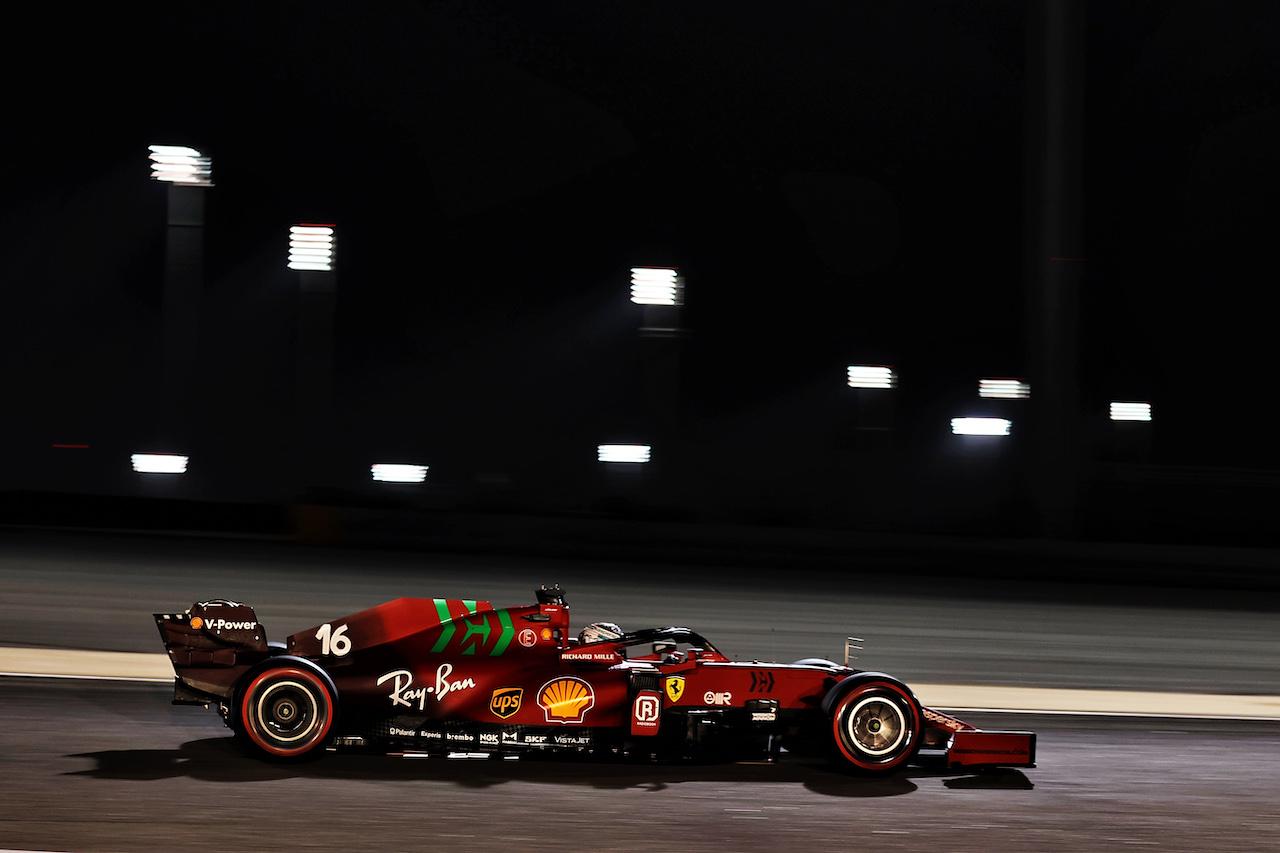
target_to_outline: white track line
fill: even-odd
[[[0,670],[6,674],[49,675],[153,679],[171,681],[174,675],[168,656],[162,653],[140,653],[4,647],[0,649]]]
[[[78,674],[27,672],[10,672],[0,671],[0,677],[16,677],[75,680],[104,681],[168,684],[173,683],[174,677],[163,678]],[[8,853],[8,851],[0,850],[0,853]]]
[[[921,702],[930,707],[962,709],[971,711],[990,710],[1149,716],[1189,717],[1211,719],[1275,719],[1280,717],[1280,696],[1203,694],[1199,693],[1073,689],[933,684],[911,684],[912,688]]]

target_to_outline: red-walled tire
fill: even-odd
[[[919,749],[922,727],[920,707],[908,690],[889,681],[869,681],[855,687],[837,701],[832,710],[831,729],[837,754],[850,770],[861,775],[882,776],[891,774],[905,767],[915,756]]]
[[[254,676],[241,694],[237,710],[237,729],[243,740],[267,757],[279,760],[296,760],[316,755],[326,747],[335,716],[335,700],[325,682],[315,673],[301,666],[282,665],[265,669]]]

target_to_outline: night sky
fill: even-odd
[[[1026,376],[1024,220],[1025,13],[1018,2],[807,3],[447,1],[443,2],[180,4],[24,12],[6,28],[0,335],[6,383],[5,451],[23,457],[66,441],[125,455],[153,437],[159,372],[166,188],[148,180],[147,144],[191,144],[213,157],[215,186],[207,194],[198,445],[228,471],[222,495],[246,500],[272,492],[254,472],[269,467],[299,433],[291,410],[298,278],[283,266],[288,225],[306,220],[338,223],[335,395],[341,446],[356,468],[376,459],[429,462],[440,483],[463,484],[484,471],[518,472],[534,457],[592,460],[597,442],[645,438],[637,309],[626,299],[629,266],[679,266],[687,282],[681,366],[682,433],[690,454],[759,459],[763,468],[818,468],[851,417],[845,365],[892,363],[901,375],[897,416],[907,449],[931,440],[972,398],[978,376]],[[1090,4],[1084,129],[1085,275],[1080,300],[1079,377],[1083,419],[1105,421],[1109,399],[1153,401],[1152,463],[1277,469],[1269,378],[1276,363],[1272,254],[1280,236],[1280,5],[1257,2],[1125,1]],[[35,475],[10,471],[10,485],[30,486]]]

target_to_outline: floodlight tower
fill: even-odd
[[[1131,463],[1147,463],[1151,459],[1153,414],[1151,401],[1111,401],[1109,405],[1109,418],[1111,422],[1111,454],[1116,460]]]
[[[855,429],[859,435],[859,444],[868,444],[882,450],[882,441],[893,428],[896,394],[892,391],[897,388],[898,377],[894,367],[887,365],[848,365],[846,384],[852,390],[857,408]],[[878,440],[874,434],[880,434]]]
[[[643,346],[645,401],[657,422],[654,426],[663,430],[673,428],[678,415],[679,340],[684,334],[681,324],[681,311],[684,301],[684,280],[675,267],[632,267],[631,272],[631,301],[644,309],[638,336],[653,343]]]
[[[680,416],[679,388],[680,384],[680,342],[684,335],[681,320],[681,312],[684,301],[684,279],[677,267],[639,266],[631,268],[630,300],[642,308],[642,319],[639,327],[642,395],[647,417],[646,431],[663,450],[664,458],[679,460],[678,440]],[[663,466],[669,474],[675,466]]]
[[[196,381],[199,356],[200,309],[202,300],[203,266],[204,191],[213,186],[211,158],[188,146],[150,145],[151,179],[167,184],[167,223],[162,307],[163,325],[162,430],[166,444],[188,444],[191,440],[193,387]]]
[[[297,454],[295,486],[301,489],[331,486],[333,482],[333,453],[335,434],[333,396],[333,336],[337,282],[335,266],[335,226],[331,223],[301,223],[290,227],[288,267],[298,273],[299,293],[295,404],[299,440],[295,444]]]

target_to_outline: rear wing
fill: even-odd
[[[183,613],[158,613],[153,615],[176,675],[174,704],[207,704],[211,701],[227,698],[240,676],[250,667],[272,655],[264,628],[258,621],[252,607],[225,598],[196,603]]]

